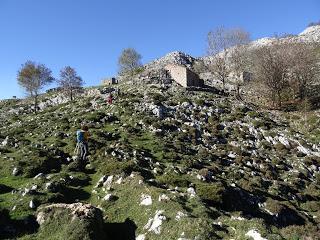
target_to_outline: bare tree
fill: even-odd
[[[282,43],[278,40],[276,40],[269,46],[264,46],[256,50],[255,67],[255,71],[256,79],[259,79],[262,83],[268,90],[268,96],[271,100],[274,107],[276,103],[281,108],[283,94],[284,90],[288,88],[289,84],[290,70],[289,72],[290,64],[290,57],[289,57],[286,44]]]
[[[248,71],[249,61],[247,45],[238,45],[234,47],[233,48],[230,54],[230,67],[232,78],[233,78],[231,82],[235,87],[236,89],[236,96],[237,98],[241,98],[240,92],[240,88],[244,83],[244,73]]]
[[[309,87],[316,82],[319,71],[319,66],[317,54],[316,49],[318,44],[312,43],[297,42],[299,43],[294,43],[290,44],[290,46],[287,50],[291,55],[291,64],[290,68],[291,78],[291,84],[293,88],[294,92],[299,98],[299,99],[303,101],[306,96],[306,92]]]
[[[60,86],[69,96],[71,101],[72,101],[74,97],[75,91],[81,87],[84,83],[81,77],[77,75],[77,73],[74,68],[73,68],[69,66],[65,66],[60,72],[60,78],[58,82]]]
[[[141,62],[140,63],[142,57],[141,56],[135,49],[131,48],[128,48],[123,50],[118,60],[119,69],[119,73],[122,74],[131,73],[142,65]]]
[[[34,111],[37,112],[38,104],[38,96],[42,88],[46,85],[54,81],[54,79],[51,74],[52,74],[51,70],[48,68],[43,64],[36,64],[36,63],[32,61],[28,61],[22,65],[18,72],[17,79],[19,85],[26,90],[26,91],[34,100]]]
[[[222,81],[223,86],[223,90],[225,90],[225,84],[228,77],[231,71],[232,71],[228,63],[228,59],[230,56],[233,47],[240,46],[246,44],[250,41],[249,33],[242,29],[238,28],[230,29],[226,29],[223,27],[219,27],[214,30],[209,32],[207,38],[207,52],[212,58],[212,62],[209,67],[211,71],[218,79]]]
[[[290,42],[280,39],[276,39],[271,45],[262,47],[256,50],[255,65],[255,70],[256,78],[260,80],[263,85],[269,90],[268,96],[272,101],[273,105],[277,104],[280,108],[284,99],[292,101],[298,98],[301,100],[305,100],[307,90],[311,88],[313,84],[315,84],[318,78],[319,70],[319,62],[316,51],[317,46],[315,43],[295,42]]]

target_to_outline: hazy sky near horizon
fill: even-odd
[[[309,22],[320,21],[320,0],[270,0],[266,1],[248,0],[227,0],[223,1],[203,0],[121,0],[114,1],[92,0],[0,0],[0,99],[9,98],[15,95],[21,97],[25,96],[24,92],[17,84],[16,78],[17,72],[21,65],[28,60],[43,63],[53,71],[54,77],[58,78],[60,69],[65,66],[69,65],[75,68],[85,81],[87,86],[98,85],[102,78],[115,75],[118,69],[117,60],[123,48],[134,47],[143,57],[142,62],[146,63],[169,52],[177,50],[186,52],[194,56],[201,56],[205,54],[206,44],[206,35],[210,30],[222,25],[226,27],[242,27],[251,33],[252,39],[270,36],[276,33],[288,33],[297,34],[304,30]]]

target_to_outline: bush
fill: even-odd
[[[202,183],[196,185],[196,191],[199,197],[204,201],[209,203],[220,204],[222,203],[223,198],[223,194],[225,190],[225,189],[221,183]]]
[[[201,99],[197,99],[196,101],[195,99],[195,103],[200,106],[204,106],[205,104],[205,100]]]
[[[103,112],[97,112],[99,111],[95,112],[94,112],[86,116],[86,118],[88,121],[99,122],[101,122],[99,121],[107,115]]]
[[[282,152],[283,151],[287,151],[287,150],[286,146],[281,143],[278,143],[274,145],[274,146],[276,150],[277,151]]]
[[[188,186],[190,182],[187,177],[188,176],[183,175],[179,175],[171,172],[171,173],[164,174],[158,177],[157,178],[157,179],[160,184],[167,185],[175,187],[175,186],[182,187],[186,187]]]
[[[246,114],[252,118],[258,118],[260,115],[258,112],[254,111],[250,111]]]
[[[121,162],[114,160],[105,160],[105,164],[101,165],[99,169],[102,174],[107,175],[112,175],[124,173],[129,175],[132,171],[136,170],[136,165],[133,161],[129,161]]]
[[[220,118],[216,115],[213,115],[208,118],[208,122],[210,125],[214,125],[217,124],[217,123],[219,119]]]
[[[165,101],[166,99],[166,97],[158,93],[156,93],[152,95],[153,102],[157,105],[158,105]]]

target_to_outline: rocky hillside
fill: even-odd
[[[100,93],[99,88],[88,89],[74,102],[69,102],[57,92],[41,96],[41,111],[37,114],[30,112],[30,103],[26,100],[15,100],[0,102],[0,129],[0,239],[137,239],[141,240],[158,239],[320,239],[320,171],[319,118],[314,112],[308,131],[300,125],[300,113],[288,115],[260,111],[246,104],[227,97],[208,92],[190,91],[174,86],[165,88],[155,85],[137,85],[121,84],[121,93],[110,106],[106,102],[106,96]],[[74,154],[76,130],[84,123],[89,125],[91,134],[89,161],[84,170],[79,168]]]
[[[320,25],[315,25],[317,26],[312,26],[305,29],[304,31],[297,35],[290,35],[279,38],[282,43],[294,43],[305,42],[309,43],[314,42],[320,42]],[[249,43],[249,49],[256,49],[264,46],[268,46],[275,42],[277,38],[273,37],[263,37],[265,38],[258,39],[253,41]],[[213,60],[212,56],[204,56],[206,57],[198,58],[197,60],[202,62],[207,65],[211,63]]]
[[[286,42],[320,42],[320,25],[315,25],[317,26],[312,26],[305,29],[304,31],[297,35],[294,35],[281,38],[281,41]],[[275,38],[269,37],[265,38],[264,38],[256,40],[250,43],[253,48],[269,45],[274,41],[275,41]]]
[[[183,65],[189,68],[191,68],[193,64],[196,60],[195,58],[185,53],[179,51],[175,51],[170,53],[169,53],[163,57],[162,57],[151,62],[145,65],[145,68],[154,70],[155,69],[163,68],[167,65],[173,64],[178,65]]]

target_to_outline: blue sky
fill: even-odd
[[[242,27],[251,33],[252,40],[278,33],[290,33],[297,34],[304,30],[308,23],[320,20],[320,0],[270,0],[266,1],[250,0],[227,0],[223,1],[205,0],[118,0],[114,1],[100,0],[0,0],[0,99],[8,98],[14,95],[21,97],[25,95],[23,91],[17,84],[16,77],[18,68],[26,61],[31,60],[45,64],[52,70],[55,77],[59,77],[59,70],[64,66],[69,65],[75,68],[85,81],[87,86],[98,85],[103,77],[116,75],[117,69],[117,59],[123,48],[134,47],[143,57],[143,64],[162,56],[169,52],[177,50],[183,51],[195,56],[205,55],[206,35],[209,30],[222,25],[226,27]]]

